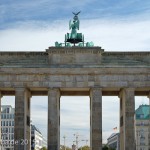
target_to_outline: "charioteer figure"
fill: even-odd
[[[83,46],[84,44],[84,35],[83,37],[82,33],[77,33],[77,30],[79,30],[79,26],[80,22],[78,18],[78,15],[80,12],[76,13],[72,13],[74,14],[73,20],[74,21],[70,20],[69,25],[69,29],[71,29],[71,33],[67,33],[65,36],[65,43],[68,42],[74,45],[75,47],[75,44],[82,42]]]
[[[63,44],[65,44],[65,47],[71,47],[72,45],[75,46],[84,47],[84,42],[85,44],[84,39],[84,35],[81,33],[77,33],[77,32],[79,29],[80,22],[78,16],[80,12],[80,10],[78,13],[74,13],[73,11],[74,16],[72,21],[71,19],[69,22],[69,28],[71,31],[71,33],[69,33],[65,34],[65,43],[61,43],[55,42],[55,46],[58,47],[62,47]],[[94,46],[93,42],[87,42],[86,45],[86,47],[92,47]],[[79,45],[76,45],[77,44]]]

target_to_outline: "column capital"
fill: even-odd
[[[149,93],[147,97],[150,99],[150,90]]]
[[[15,87],[15,92],[19,92],[24,93],[24,92],[28,94],[28,98],[31,98],[32,97],[31,92],[28,88],[24,87],[17,87],[16,89]]]
[[[130,88],[126,87],[124,88],[122,88],[120,89],[118,97],[121,98],[122,96],[122,94],[125,90],[126,92],[133,91],[134,93],[135,89],[136,88],[132,88],[128,87]]]
[[[31,98],[32,96],[31,91],[29,89],[25,89],[28,90],[28,97]]]
[[[1,90],[0,92],[0,100],[3,96]]]
[[[102,91],[102,88],[100,87],[92,87],[91,86],[90,91],[97,90]]]
[[[129,91],[135,91],[135,88],[127,87],[123,88],[122,87],[120,91],[124,91],[122,90]]]
[[[54,87],[50,87],[46,89],[51,90],[57,90],[55,91],[59,90],[60,92],[60,88]]]
[[[48,88],[48,93],[53,91],[54,92],[59,92],[60,94],[60,88]]]
[[[59,98],[61,94],[60,93],[60,89],[58,88],[48,88],[48,95],[52,95],[50,96],[54,95],[53,96],[57,94],[57,95]]]
[[[102,88],[94,87],[93,88],[90,88],[90,97],[91,97],[91,94],[93,95],[92,93],[96,93],[96,95],[98,94],[99,95],[99,94],[102,95]],[[95,95],[95,94],[94,95]]]
[[[25,91],[26,89],[26,87],[21,86],[19,87],[14,87],[15,91]]]
[[[29,93],[30,92],[29,88],[21,86],[19,87],[14,87],[15,91],[26,91],[26,89]]]

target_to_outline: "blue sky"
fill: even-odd
[[[55,41],[63,42],[65,33],[69,32],[68,22],[73,16],[72,12],[82,11],[79,15],[80,23],[80,32],[84,33],[86,41],[93,41],[96,46],[100,46],[106,50],[104,51],[150,51],[150,0],[84,0],[80,1],[62,0],[0,0],[0,51],[43,51],[50,46],[53,46]],[[79,132],[81,135],[81,139],[89,139],[89,99],[81,97],[77,99],[70,97],[68,98],[62,98],[61,111],[61,143],[63,143],[63,135],[66,134],[67,138],[67,144],[71,145],[74,138],[73,134]],[[111,129],[118,125],[119,107],[118,98],[105,97],[103,101],[103,140],[106,142],[107,137],[114,131]],[[32,121],[43,133],[46,137],[47,124],[46,119],[42,117],[47,115],[47,97],[40,98],[32,97]],[[149,103],[147,98],[139,97],[136,101],[136,108],[141,104]],[[14,104],[10,98],[4,97],[2,103],[5,104]]]
[[[29,0],[10,0],[6,1],[2,0],[0,2],[0,43],[1,47],[0,50],[12,51],[20,51],[25,50],[32,51],[36,50],[40,51],[44,50],[48,47],[54,45],[55,41],[64,42],[64,34],[69,31],[68,22],[73,16],[72,12],[76,12],[81,11],[79,15],[80,21],[80,32],[84,33],[85,37],[85,41],[93,41],[95,44],[95,46],[100,46],[106,50],[111,51],[121,51],[119,50],[128,51],[134,50],[141,51],[139,50],[148,51],[150,46],[150,28],[149,30],[150,22],[150,1],[148,0],[140,1],[142,0],[92,0],[94,1],[88,0],[77,1],[65,0],[67,1],[59,0],[35,0],[37,1]]]
[[[41,22],[39,21],[49,22],[47,23],[52,22],[56,20],[62,20],[67,19],[67,20],[71,17],[72,17],[70,12],[75,11],[82,11],[81,19],[106,19],[104,18],[111,19],[126,19],[130,17],[135,17],[143,15],[148,15],[150,12],[150,1],[148,0],[140,1],[142,0],[125,0],[127,1],[121,0],[92,0],[94,1],[88,0],[77,1],[65,0],[66,1],[60,0],[35,0],[37,1],[31,0],[12,0],[4,1],[6,0],[1,0],[0,5],[0,29],[8,28],[15,24],[24,22],[29,21],[35,21]]]

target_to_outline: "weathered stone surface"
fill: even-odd
[[[60,144],[60,119],[59,121],[60,115],[60,93],[59,89],[49,89],[48,92],[48,150],[59,150]]]
[[[16,92],[16,116],[15,120],[16,124],[15,129],[15,139],[25,138],[29,139],[29,130],[25,124],[25,115],[30,116],[30,111],[27,111],[26,106],[27,98],[27,94],[26,90],[21,90],[17,87],[23,87],[23,89],[29,89],[33,95],[49,95],[49,120],[48,125],[49,131],[49,142],[48,146],[50,150],[57,150],[59,146],[59,109],[57,101],[58,101],[60,94],[69,95],[91,95],[91,143],[93,150],[101,150],[102,133],[101,126],[102,121],[101,118],[101,101],[102,93],[106,95],[118,95],[121,89],[123,91],[121,103],[122,107],[120,113],[120,130],[121,134],[128,138],[121,138],[121,145],[125,146],[125,150],[127,149],[130,144],[133,149],[133,140],[129,141],[129,138],[133,137],[133,130],[130,128],[133,127],[133,117],[134,103],[133,101],[134,97],[132,91],[126,89],[130,88],[134,88],[136,95],[148,95],[150,90],[150,52],[106,52],[99,47],[83,48],[72,47],[70,48],[56,48],[52,47],[44,52],[0,52],[0,90],[3,95],[14,95]],[[28,149],[28,147],[14,147],[17,149]],[[59,88],[60,92],[57,92]],[[23,132],[25,128],[26,132]]]
[[[0,92],[0,109],[1,107],[1,102],[2,94],[0,90]],[[1,108],[0,110],[0,123],[1,121]],[[0,125],[0,136],[1,134],[1,123]],[[1,141],[1,135],[0,137],[0,141]],[[0,142],[0,147],[1,147],[1,143]]]
[[[149,60],[150,55],[150,52],[106,52],[100,47],[81,48],[81,47],[62,48],[50,47],[50,48],[45,51],[47,52],[0,52],[0,66],[2,67],[6,67],[21,68],[19,67],[26,68],[31,68],[29,67],[36,68],[40,68],[42,67],[47,68],[51,67],[54,68],[58,67],[63,68],[71,67],[69,68],[82,68],[80,67],[87,68],[93,68],[93,65],[98,68],[103,66],[108,67],[130,66],[134,67],[136,66],[140,67],[147,66],[147,68],[150,64],[150,58]]]
[[[24,88],[16,88],[15,93],[15,117],[14,140],[16,144],[14,144],[14,149],[17,150],[30,150],[31,145],[30,129],[30,93]]]
[[[120,99],[121,97],[120,104],[120,149],[123,150],[135,150],[135,139],[134,118],[135,106],[134,93],[134,89],[132,88],[125,88],[124,90],[123,88],[120,94]]]
[[[101,53],[102,55],[103,51],[105,51],[100,48],[85,48],[87,49],[80,47],[66,49],[68,48],[61,48],[50,48],[47,50],[45,51],[48,53],[49,57],[49,64],[61,65],[72,64],[80,65],[89,64],[100,64],[101,62]]]
[[[102,90],[99,88],[91,88],[90,90],[91,106],[91,119],[90,117],[91,121],[91,141],[90,145],[92,150],[102,150]]]

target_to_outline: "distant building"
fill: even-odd
[[[136,109],[135,114],[136,114],[135,117],[135,132],[136,136],[135,134],[136,138],[136,150],[150,150],[150,105],[140,105],[138,109]]]
[[[136,146],[136,150],[150,150],[150,105],[140,105],[138,109],[136,109],[135,114],[135,134]],[[120,144],[119,137],[120,139],[119,134],[120,133],[114,133],[107,139],[108,143],[107,143],[109,147],[114,148],[117,150],[119,150],[119,142]]]
[[[43,145],[42,146],[43,137],[40,131],[38,131],[40,130],[36,128],[34,124],[33,126],[31,123],[31,150],[36,150],[34,149],[39,150],[41,149]]]
[[[47,141],[43,136],[39,129],[35,127],[36,126],[31,124],[31,150],[39,150],[43,147],[47,147]]]
[[[1,138],[2,140],[0,144],[1,148],[1,150],[14,150],[14,115],[15,109],[10,105],[2,105],[1,108]],[[45,147],[47,147],[47,142],[46,138],[44,138],[40,131],[33,125],[31,125],[31,150],[40,150],[40,148]]]
[[[1,141],[2,146],[1,144],[2,148],[0,149],[4,150],[2,149],[7,150],[13,150],[14,148],[14,108],[11,107],[13,106],[8,105],[5,105],[1,106],[1,135],[2,143]]]
[[[43,147],[47,147],[47,140],[46,139],[42,134],[39,129],[35,127],[36,126],[31,124],[31,150],[39,150]]]
[[[107,140],[107,144],[110,148],[114,148],[116,150],[120,150],[120,133],[113,133]]]

